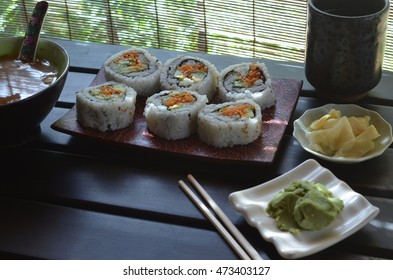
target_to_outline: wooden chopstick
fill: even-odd
[[[235,251],[239,256],[242,259],[246,260],[250,260],[250,258],[246,252],[244,250],[232,236],[219,221],[214,215],[206,206],[195,194],[184,182],[185,181],[179,180],[181,181],[178,181],[179,186],[182,188],[189,197],[201,211],[211,222]]]
[[[237,228],[217,204],[205,190],[190,173],[187,178],[205,200],[208,203],[215,213],[222,221],[229,231],[240,244],[250,257],[251,259],[256,260],[261,260],[262,258],[260,255]]]

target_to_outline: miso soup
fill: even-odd
[[[0,105],[9,104],[28,97],[39,92],[53,84],[56,80],[58,75],[58,68],[52,63],[45,59],[37,59],[31,63],[24,63],[15,57],[9,56],[0,56]]]

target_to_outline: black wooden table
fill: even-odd
[[[255,228],[248,225],[242,216],[232,208],[228,200],[230,193],[260,184],[287,172],[306,160],[314,157],[302,149],[292,135],[294,119],[298,118],[305,110],[323,105],[326,101],[316,98],[315,93],[304,76],[303,64],[257,59],[266,63],[272,76],[303,80],[303,88],[273,164],[267,165],[245,165],[204,160],[143,149],[129,149],[63,133],[51,128],[52,124],[67,113],[75,104],[75,91],[90,85],[106,58],[127,47],[58,40],[70,55],[71,67],[66,84],[58,103],[41,125],[41,133],[38,138],[25,146],[1,150],[0,217],[1,222],[0,239],[0,255],[2,259],[176,259],[238,259],[237,255],[214,228],[191,202],[177,185],[179,179],[185,180],[188,173],[193,174],[265,259],[281,259],[274,246],[263,240]],[[314,158],[380,209],[379,215],[362,229],[344,240],[318,253],[309,256],[304,259],[393,259],[393,150],[391,146],[383,155],[359,164],[339,165]],[[385,72],[381,82],[360,105],[378,112],[389,122],[393,124],[393,74]],[[249,58],[196,54],[208,59],[220,69],[228,65],[253,60]],[[151,53],[163,61],[180,53],[171,51],[151,49]]]

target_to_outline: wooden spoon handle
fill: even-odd
[[[19,56],[20,60],[25,63],[33,62],[35,59],[37,45],[41,30],[45,17],[48,7],[48,2],[44,1],[39,1],[36,5],[34,9],[26,31]]]

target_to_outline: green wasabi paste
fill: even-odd
[[[336,217],[340,214],[344,207],[343,201],[334,197],[332,193],[322,184],[306,181],[294,181],[282,191],[276,194],[274,198],[270,201],[266,210],[268,215],[275,219],[277,225],[280,230],[289,232],[296,235],[303,231],[314,231],[319,230],[327,226],[336,219]]]

